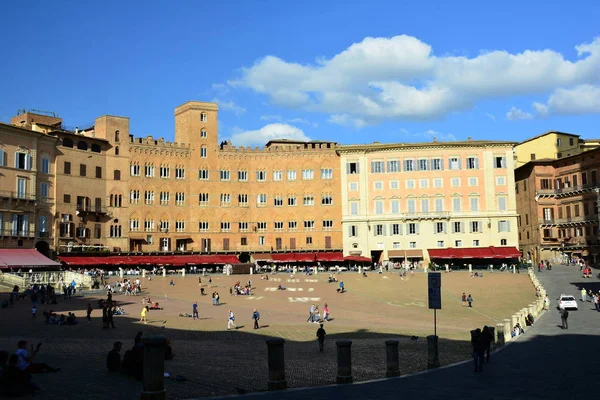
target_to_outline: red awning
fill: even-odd
[[[110,256],[104,257],[84,256],[60,256],[59,259],[69,265],[77,265],[81,266],[88,265],[111,265],[120,267],[125,266],[154,265],[169,265],[178,267],[182,267],[188,265],[213,264],[236,264],[240,262],[237,256],[233,255],[161,255],[153,256],[137,255],[135,256]]]
[[[314,253],[295,253],[294,256],[296,261],[299,262],[315,262],[316,258],[316,254]]]
[[[345,261],[356,262],[360,262],[371,263],[372,261],[372,259],[367,257],[359,256],[354,256],[350,255],[350,256],[343,257]]]
[[[486,258],[490,258],[488,259],[494,258],[494,254],[490,248],[456,248],[452,249],[453,258],[463,259],[476,258],[481,259]]]
[[[62,265],[46,257],[35,249],[0,249],[0,268],[9,268],[32,267],[59,267]]]
[[[344,258],[342,252],[323,252],[321,253],[317,253],[316,255],[316,259],[317,261],[338,262],[343,262]]]
[[[454,251],[454,249],[449,248],[445,249],[439,248],[435,248],[437,249],[428,249],[428,251],[430,258],[435,259],[433,258],[438,258],[447,259],[456,258]]]
[[[521,254],[519,250],[515,247],[493,247],[492,245],[491,249],[494,254],[494,258],[503,259],[517,258],[521,257]]]
[[[296,260],[294,256],[294,253],[275,253],[277,254],[272,254],[272,260],[275,262],[295,262]]]

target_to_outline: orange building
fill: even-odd
[[[136,138],[129,131],[129,120],[123,117],[105,116],[97,118],[93,127],[65,129],[60,118],[32,113],[23,113],[13,118],[10,125],[1,124],[4,130],[16,132],[14,143],[25,143],[26,136],[41,137],[50,142],[53,185],[51,198],[57,199],[48,230],[48,243],[57,251],[106,249],[116,252],[209,252],[240,254],[243,260],[261,254],[280,251],[341,251],[341,194],[338,147],[334,142],[303,142],[284,140],[269,141],[263,149],[236,147],[218,140],[218,109],[215,103],[189,102],[175,109],[175,142],[150,137]],[[14,245],[3,239],[0,246],[6,247]],[[24,247],[32,247],[26,243],[19,243]]]

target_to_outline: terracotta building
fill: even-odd
[[[261,149],[236,147],[218,140],[218,109],[215,103],[189,102],[175,109],[175,142],[150,137],[136,138],[129,131],[129,120],[123,117],[105,116],[96,119],[93,127],[65,129],[60,118],[32,113],[23,113],[13,118],[10,125],[2,124],[4,131],[14,132],[14,146],[23,145],[33,147],[26,139],[40,137],[49,143],[51,198],[55,199],[48,224],[48,241],[51,247],[62,252],[96,247],[117,252],[168,252],[183,251],[232,253],[260,258],[263,253],[282,251],[341,251],[341,194],[338,147],[334,142],[274,140]],[[33,243],[11,243],[18,237],[11,236],[0,243],[2,247],[14,246],[32,247]],[[7,140],[5,161],[11,163],[14,150]],[[12,229],[8,220],[12,214],[7,213],[4,220],[5,229]],[[35,208],[31,199],[31,214]]]
[[[594,149],[568,157],[557,159],[540,159],[528,162],[515,170],[517,206],[520,215],[519,224],[519,243],[525,257],[536,263],[543,260],[554,261],[570,258],[583,258],[596,264],[600,250],[598,223],[599,219],[598,208],[600,201],[600,149]]]
[[[342,171],[342,217],[344,249],[352,254],[370,257],[375,261],[429,261],[471,263],[488,259],[518,258],[516,225],[517,215],[514,190],[513,159],[513,143],[500,141],[474,141],[470,139],[464,142],[388,144],[369,144],[340,147]]]

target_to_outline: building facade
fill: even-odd
[[[531,161],[547,159],[558,159],[573,156],[592,149],[600,147],[600,140],[596,139],[581,139],[579,135],[555,131],[551,131],[528,139],[515,145],[515,150],[516,168],[517,168]]]
[[[54,192],[56,184],[55,179],[55,164],[57,139],[37,132],[9,125],[0,124],[0,243],[2,247],[14,247],[37,248],[47,255],[51,246],[51,238],[55,209],[55,203]]]
[[[16,153],[15,146],[36,147],[27,140],[45,140],[49,145],[50,168],[43,178],[49,182],[49,198],[55,199],[49,212],[47,241],[53,249],[63,252],[75,249],[101,248],[116,252],[216,252],[248,254],[283,251],[342,251],[339,145],[332,142],[303,142],[284,140],[270,141],[263,149],[236,147],[218,140],[218,109],[215,103],[189,102],[175,109],[175,142],[150,137],[136,138],[129,131],[129,120],[123,117],[105,116],[97,118],[93,127],[69,130],[64,128],[59,117],[24,112],[11,119],[11,125],[1,124],[2,130],[15,132],[13,141],[5,144],[7,154]],[[19,241],[23,237],[9,235],[0,242],[1,247],[32,247],[32,243]],[[37,192],[33,192],[26,221],[36,220]],[[8,220],[14,218],[8,209],[3,217],[5,229],[13,230]],[[37,156],[33,150],[31,158],[25,158],[24,165],[37,165]],[[2,166],[3,180],[18,179],[3,172],[12,169]],[[36,172],[29,172],[32,188],[36,186]],[[22,218],[18,217],[17,226],[23,226]],[[4,161],[14,163],[11,154]],[[18,199],[20,208],[24,206],[22,199]],[[17,172],[30,171],[16,168]]]
[[[525,258],[537,262],[545,260],[554,261],[566,258],[583,258],[595,264],[599,261],[600,245],[598,225],[599,221],[598,208],[600,204],[600,149],[595,149],[568,157],[555,160],[539,160],[531,161],[515,170],[517,206],[520,215],[519,224],[519,243]]]
[[[493,246],[516,246],[518,241],[516,226],[517,218],[514,179],[513,142],[471,141],[464,142],[393,144],[375,144],[344,146],[339,149],[341,165],[343,248],[351,254],[371,257],[375,261],[430,260],[429,249],[453,248],[481,248]]]

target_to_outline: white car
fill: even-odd
[[[576,298],[573,296],[561,294],[560,298],[558,303],[559,309],[573,309],[577,310],[578,306]]]

